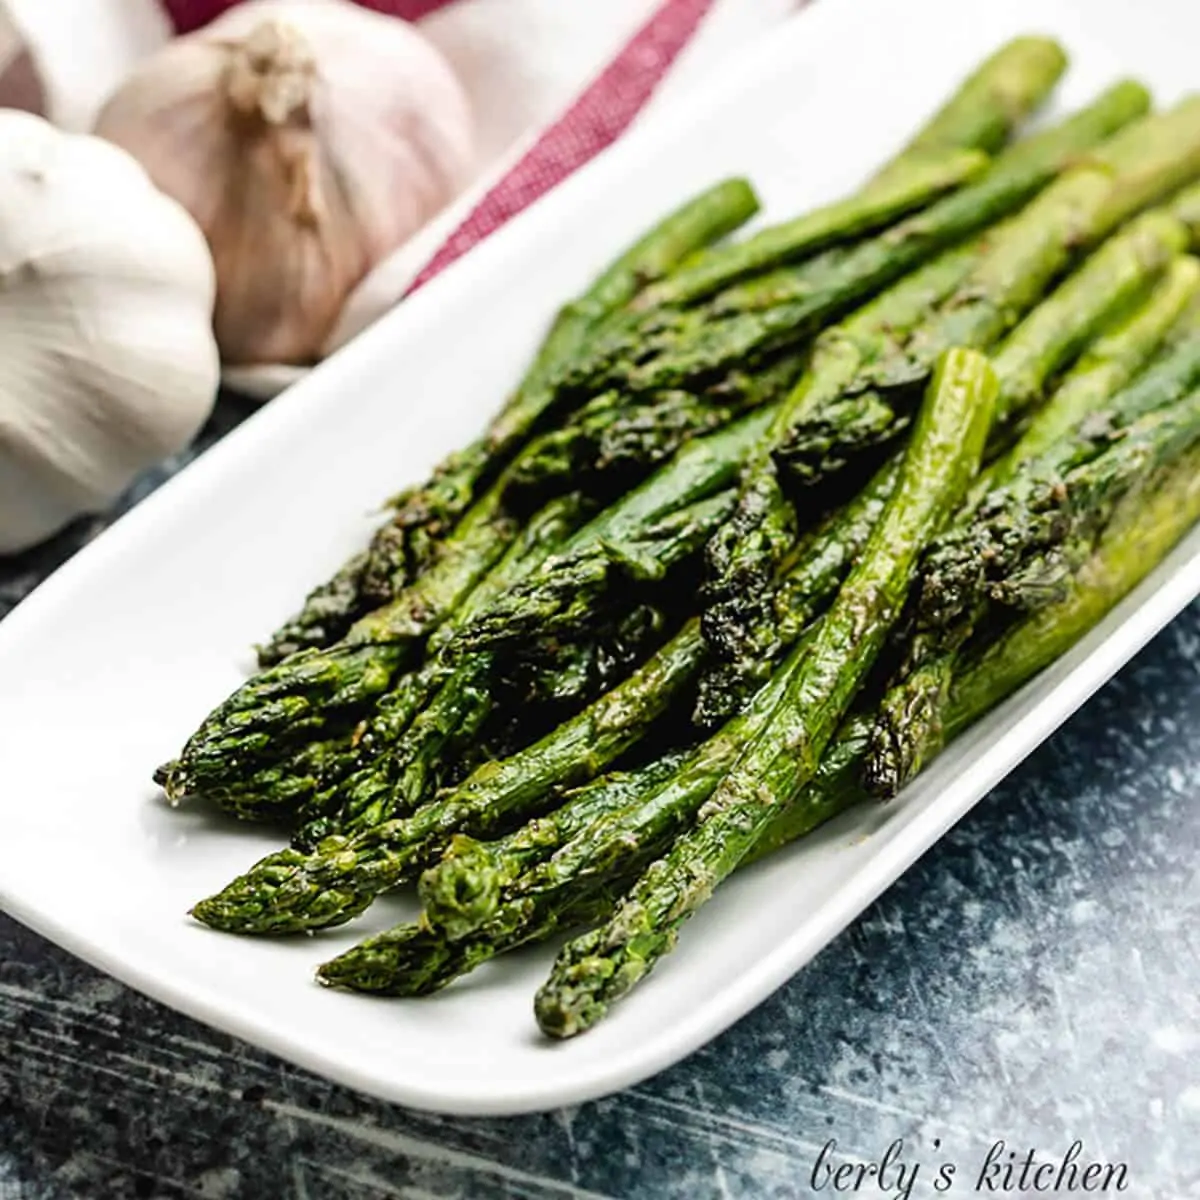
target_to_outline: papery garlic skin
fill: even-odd
[[[197,220],[209,240],[219,280],[215,328],[224,361],[232,365],[315,362],[352,290],[374,266],[422,227],[460,191],[470,174],[473,158],[472,121],[465,92],[440,54],[410,25],[342,1],[258,0],[231,10],[208,27],[174,42],[141,65],[103,108],[95,130],[135,154],[161,189],[180,201]]]
[[[202,232],[181,206],[158,191],[138,163],[124,151],[97,138],[61,132],[37,116],[0,109],[0,553],[18,552],[46,539],[76,517],[103,510],[146,468],[187,446],[212,410],[219,382],[219,358],[211,327],[216,275]]]

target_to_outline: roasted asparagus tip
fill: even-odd
[[[461,953],[442,936],[417,924],[407,924],[388,930],[362,942],[317,969],[316,978],[322,985],[347,990],[393,996],[420,996],[439,990],[458,975],[456,963]]]
[[[424,918],[430,926],[441,931],[452,940],[457,940],[476,929],[495,913],[501,899],[501,881],[498,873],[485,856],[466,850],[438,863],[423,874],[418,885],[424,909]]]
[[[549,1037],[566,1039],[585,1032],[603,1019],[609,1009],[606,995],[611,988],[617,969],[613,956],[587,952],[593,942],[599,950],[597,935],[588,935],[572,945],[571,949],[580,951],[570,965],[562,968],[557,966],[553,975],[537,992],[534,1003],[535,1018],[540,1029]]]
[[[189,914],[203,924],[223,932],[252,935],[276,935],[300,932],[342,924],[363,912],[378,892],[370,889],[366,894],[355,883],[356,858],[353,853],[338,855],[328,841],[320,846],[318,854],[308,855],[290,848],[269,855],[218,893],[194,905]]]

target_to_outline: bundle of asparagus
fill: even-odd
[[[575,926],[589,929],[565,946],[534,1005],[540,1028],[557,1038],[587,1030],[672,948],[685,921],[729,875],[870,797],[891,797],[961,731],[1064,651],[1140,580],[1200,515],[1200,260],[1200,97],[1156,113],[1140,83],[1118,82],[1086,108],[1030,138],[1017,135],[1063,75],[1067,56],[1053,41],[1027,36],[999,49],[856,194],[736,240],[759,204],[746,180],[724,180],[668,215],[559,312],[524,379],[482,437],[395,500],[371,543],[317,590],[260,651],[260,671],[211,714],[157,778],[172,801],[210,801],[236,818],[284,824],[292,841],[192,910],[207,926],[244,935],[310,931],[351,921],[388,889],[415,882],[424,908],[419,922],[379,934],[319,968],[328,985],[408,997],[434,991],[500,953]]]

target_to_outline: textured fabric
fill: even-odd
[[[665,0],[610,64],[476,206],[415,279],[409,292],[414,291],[614,142],[638,114],[711,7],[714,0]]]
[[[177,33],[190,32],[206,24],[228,9],[236,6],[239,0],[161,0]],[[409,20],[417,20],[444,6],[453,0],[353,0],[364,7]]]

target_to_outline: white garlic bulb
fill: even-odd
[[[48,537],[77,516],[103,510],[145,468],[188,445],[211,411],[219,383],[219,360],[211,326],[216,277],[203,235],[186,211],[158,191],[136,161],[120,149],[94,137],[64,133],[35,115],[0,109],[0,554],[21,551]]]
[[[212,24],[165,47],[139,67],[102,109],[95,130],[135,154],[161,188],[186,206],[206,233],[216,265],[219,290],[214,328],[227,364],[305,363],[317,360],[347,297],[373,266],[416,232],[462,188],[472,163],[472,124],[466,95],[444,59],[412,26],[340,0],[258,0],[231,10]]]

